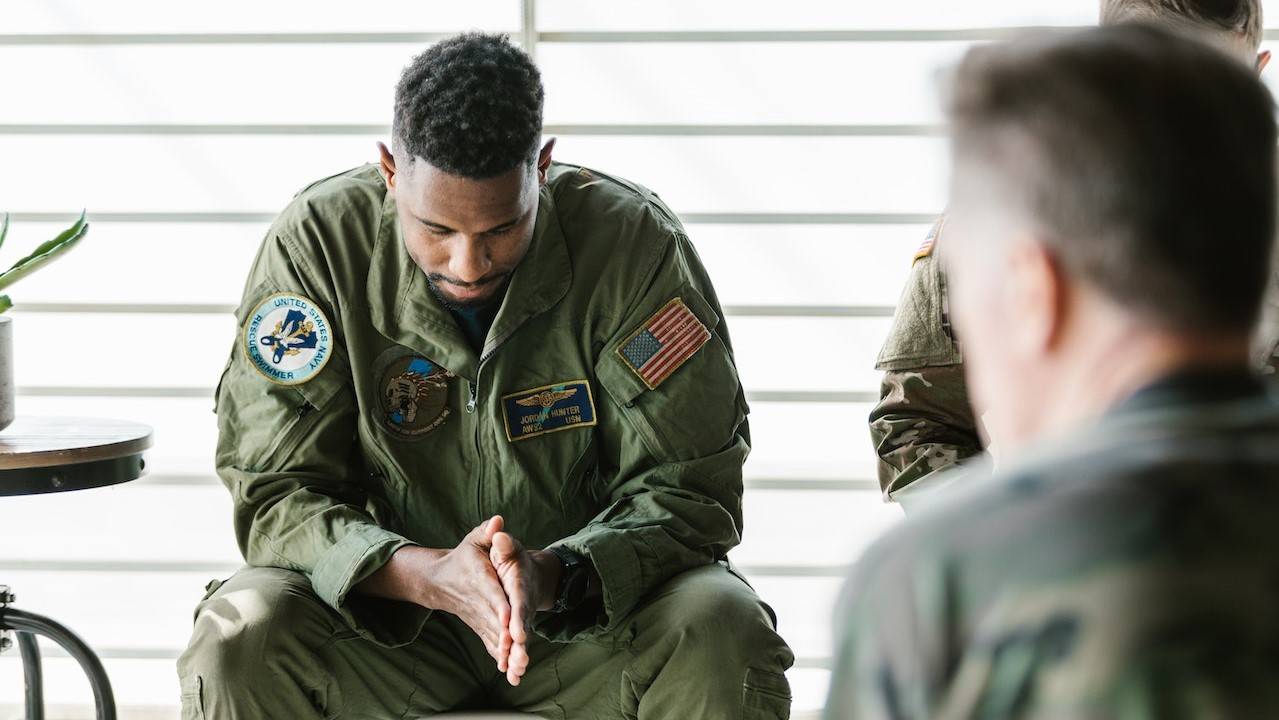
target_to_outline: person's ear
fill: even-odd
[[[1268,50],[1260,52],[1257,56],[1256,65],[1256,71],[1259,75],[1266,67],[1271,59],[1271,51]]]
[[[537,164],[539,186],[543,186],[547,182],[548,174],[551,165],[553,150],[557,139],[553,137],[547,141],[539,152]]]
[[[384,143],[378,142],[377,144],[380,156],[379,165],[379,169],[390,194],[394,199],[395,193],[395,186],[396,172],[394,156]]]
[[[1012,351],[1032,360],[1044,357],[1055,349],[1063,334],[1067,316],[1068,284],[1061,268],[1053,254],[1042,244],[1031,241],[1020,241],[1012,250],[1009,260],[1008,277],[1006,281],[1007,306],[1017,316],[1007,329],[1011,333],[1010,344]]]

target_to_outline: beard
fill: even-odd
[[[489,294],[479,298],[463,300],[449,296],[438,284],[440,280],[448,280],[445,276],[438,274],[427,274],[428,287],[433,296],[447,309],[454,312],[470,312],[491,307],[501,302],[504,297],[509,280],[510,273],[508,272],[491,281],[493,289]]]

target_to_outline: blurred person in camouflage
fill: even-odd
[[[972,411],[963,371],[964,356],[950,324],[946,278],[938,262],[946,251],[941,242],[945,225],[944,216],[934,224],[914,257],[911,272],[875,367],[884,373],[879,402],[870,415],[870,433],[879,459],[876,470],[885,499],[900,502],[906,507],[959,476],[936,472],[980,453],[987,444],[982,418]],[[1261,72],[1270,59],[1269,51],[1258,53],[1262,35],[1262,0],[1102,0],[1100,19],[1102,26],[1131,21],[1156,22],[1200,33]],[[1279,342],[1279,298],[1272,292],[1267,303],[1267,311],[1254,339],[1256,366],[1271,369],[1279,362],[1274,353]]]
[[[1220,50],[1161,26],[1130,23],[1062,35],[1045,35],[972,50],[950,84],[952,179],[945,266],[974,401],[999,417],[1000,467],[993,475],[954,486],[869,548],[839,604],[836,660],[826,718],[1258,718],[1279,716],[1279,522],[1279,405],[1250,367],[1251,339],[1269,279],[1276,206],[1274,102],[1254,73]]]

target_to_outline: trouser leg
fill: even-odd
[[[720,563],[681,573],[656,590],[611,636],[560,644],[539,640],[534,647],[529,672],[519,687],[501,689],[510,705],[551,718],[606,718],[732,720],[783,720],[789,717],[790,691],[783,672],[793,663],[793,654],[776,631],[771,613],[750,587]]]
[[[467,704],[495,674],[479,640],[458,620],[440,612],[431,618],[418,640],[406,647],[389,649],[359,636],[329,607],[316,596],[308,580],[298,573],[270,568],[244,568],[208,596],[198,607],[192,641],[177,663],[182,685],[183,718],[239,719],[244,718],[401,718],[407,715],[427,715]]]

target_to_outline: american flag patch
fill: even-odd
[[[674,298],[618,347],[617,353],[628,367],[651,389],[655,389],[709,340],[712,335],[680,298]]]
[[[935,222],[921,245],[914,255],[912,260],[912,264],[923,258],[930,256],[935,248],[937,239],[945,220],[944,215]]]

